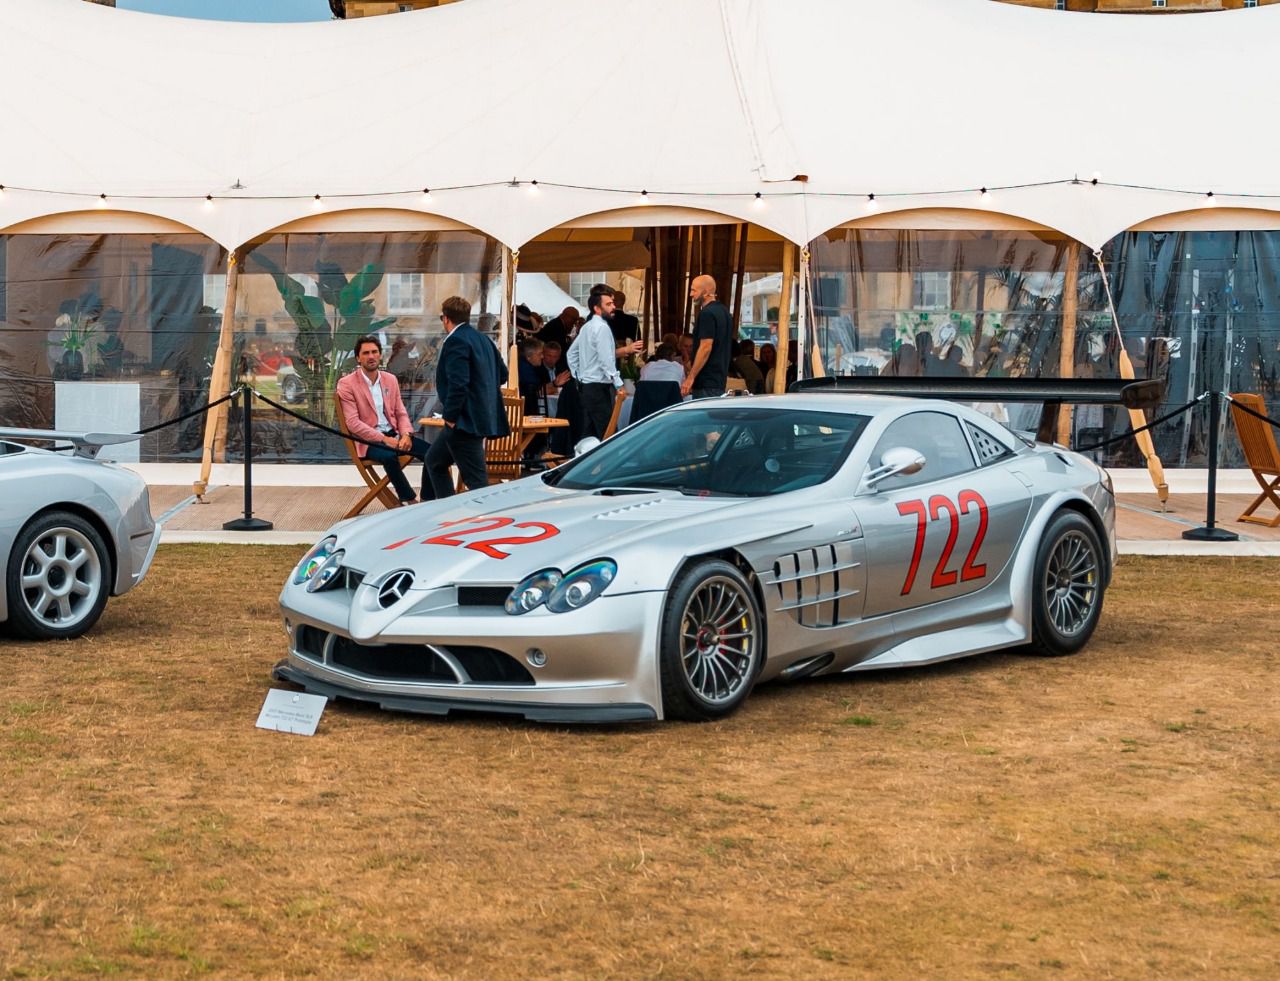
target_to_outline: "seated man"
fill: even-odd
[[[536,338],[525,338],[521,344],[519,368],[519,389],[524,401],[524,411],[526,415],[544,415],[546,410],[545,395],[549,394],[552,383],[549,370],[544,366],[544,343]]]
[[[554,341],[544,343],[543,352],[543,364],[551,376],[553,386],[558,389],[564,386],[570,379],[567,361],[560,344]],[[555,394],[554,390],[549,394]]]
[[[399,456],[408,454],[422,461],[430,446],[411,432],[413,428],[401,398],[398,380],[389,372],[379,370],[382,353],[381,342],[375,336],[362,336],[355,342],[354,349],[358,367],[338,381],[337,391],[348,433],[366,442],[355,442],[357,454],[383,467],[395,488],[399,500],[404,504],[416,503],[417,498],[400,465]]]
[[[680,362],[675,360],[677,353],[675,348],[670,344],[664,341],[656,349],[651,359],[645,364],[640,373],[640,381],[672,381],[682,384],[685,378],[685,368]]]
[[[755,360],[755,346],[753,341],[749,339],[744,339],[739,342],[736,356],[733,362],[733,366],[743,380],[751,394],[761,394],[764,389],[764,376]]]

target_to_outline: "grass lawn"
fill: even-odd
[[[366,976],[881,976],[1274,977],[1280,957],[1280,669],[1274,560],[1124,558],[1097,637],[1081,655],[1052,661],[999,653],[927,669],[761,687],[740,714],[721,724],[568,729],[489,719],[438,720],[331,703],[313,739],[256,730],[253,725],[285,642],[275,605],[279,586],[301,549],[166,545],[141,588],[113,602],[90,637],[57,646],[0,640],[0,978],[108,973]]]

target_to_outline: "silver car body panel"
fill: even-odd
[[[111,595],[121,595],[139,583],[148,571],[159,541],[160,529],[152,519],[147,485],[140,476],[124,468],[78,455],[70,456],[13,442],[0,441],[0,570],[7,570],[15,538],[36,514],[53,510],[65,510],[80,514],[96,525],[103,536],[112,564]],[[8,618],[6,590],[0,588],[0,622]],[[0,430],[1,439],[10,431]]]
[[[839,471],[823,484],[771,496],[747,498],[684,496],[675,491],[571,490],[530,478],[339,524],[330,530],[360,580],[356,587],[310,593],[289,578],[279,599],[292,641],[276,675],[320,690],[410,709],[418,696],[431,712],[451,706],[521,712],[523,706],[548,704],[574,708],[638,707],[632,718],[662,717],[658,643],[667,592],[688,562],[703,555],[735,558],[753,573],[765,623],[767,655],[759,680],[766,681],[815,663],[814,674],[925,664],[1026,642],[1030,637],[1031,571],[1044,527],[1060,507],[1076,507],[1094,520],[1114,562],[1114,502],[1097,465],[1060,447],[1028,446],[967,406],[896,398],[807,393],[733,400],[732,407],[790,407],[866,415],[871,419]],[[863,483],[881,436],[896,419],[920,411],[943,412],[1001,438],[1008,450],[1002,459],[954,475],[881,492]],[[362,658],[388,645],[462,646],[497,650],[519,664],[532,680],[519,685],[420,681],[341,665],[320,649],[299,650],[299,625],[351,641]],[[527,576],[549,567],[564,572],[602,557],[617,562],[617,576],[600,599],[581,609],[556,615],[543,608],[516,617],[504,613],[498,598]],[[385,610],[378,604],[378,587],[402,569],[414,579],[406,597]],[[488,590],[491,606],[464,605],[461,597]]]

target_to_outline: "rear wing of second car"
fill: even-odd
[[[0,427],[0,439],[55,441],[63,441],[71,444],[74,449],[74,455],[91,459],[95,458],[102,447],[132,442],[141,438],[140,434],[125,434],[91,433],[51,430],[12,428]]]
[[[1156,379],[1103,379],[927,377],[869,376],[833,376],[798,380],[789,389],[794,392],[819,391],[823,392],[840,391],[862,394],[948,400],[962,402],[1044,403],[1036,437],[1041,442],[1052,443],[1060,407],[1064,404],[1119,405],[1127,409],[1149,409],[1157,407],[1163,400],[1164,384]]]

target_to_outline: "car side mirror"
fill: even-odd
[[[880,460],[880,464],[868,472],[863,481],[863,488],[868,491],[873,490],[881,482],[890,477],[902,475],[912,475],[921,471],[926,463],[925,456],[915,449],[907,447],[892,447],[885,451]]]

